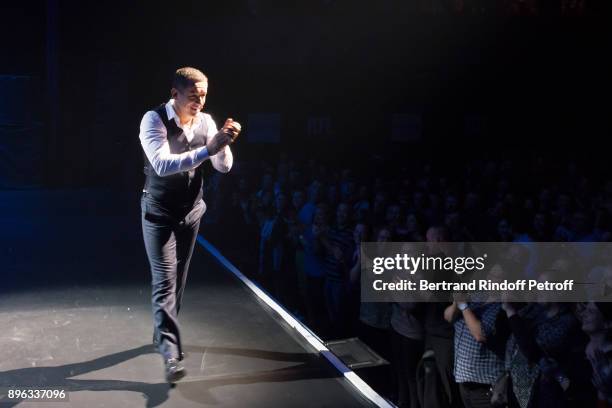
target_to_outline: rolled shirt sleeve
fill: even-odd
[[[144,151],[155,172],[162,177],[190,170],[198,166],[210,157],[205,146],[186,152],[178,154],[171,153],[167,137],[167,131],[159,115],[154,111],[148,111],[144,115],[140,125],[140,131],[139,138]]]
[[[229,146],[227,145],[213,156],[210,157],[213,166],[218,172],[225,173],[229,172],[233,164],[233,155]],[[217,126],[215,122],[210,115],[204,115],[206,119],[207,123],[207,141],[211,140],[218,132]]]

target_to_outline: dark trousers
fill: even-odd
[[[144,193],[141,200],[143,238],[152,276],[152,304],[154,324],[154,335],[159,345],[159,351],[165,359],[172,358],[178,358],[181,352],[181,342],[179,325],[177,317],[180,309],[190,262],[199,228],[200,220],[206,209],[205,203],[201,199],[193,208],[182,210],[170,210],[159,203],[148,194]]]
[[[425,350],[434,350],[434,358],[445,393],[447,405],[442,406],[449,406],[455,408],[462,408],[463,404],[458,385],[455,381],[453,370],[454,360],[454,341],[452,337],[444,337],[427,334],[425,340]]]
[[[324,337],[326,337],[329,331],[328,314],[327,316],[324,293],[324,278],[307,276],[305,279],[304,302],[306,307],[307,321],[310,328]]]
[[[360,321],[359,326],[359,339],[388,362],[392,362],[393,358],[391,340],[391,329],[383,329],[370,326]],[[384,366],[379,370],[365,370],[363,374],[359,374],[367,384],[371,386],[378,393],[391,399],[395,398],[394,394],[397,389],[395,382],[396,378],[390,366]]]
[[[333,338],[340,338],[346,335],[348,326],[347,303],[348,298],[347,287],[343,282],[325,278],[324,283],[324,295],[330,329],[329,335]]]
[[[391,343],[393,355],[393,359],[392,363],[397,380],[397,405],[401,408],[418,408],[419,404],[417,386],[417,366],[423,354],[424,344],[422,340],[408,338],[391,329]]]
[[[491,386],[487,384],[469,383],[460,383],[459,387],[463,403],[466,408],[487,408],[492,407],[491,402],[491,394],[490,390]]]

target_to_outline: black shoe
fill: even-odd
[[[186,375],[186,370],[177,358],[171,358],[165,361],[165,373],[166,381],[170,383],[176,382],[182,378]]]

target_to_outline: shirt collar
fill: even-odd
[[[175,100],[172,97],[166,104],[165,106],[168,118],[170,120],[174,119],[174,120],[178,127],[182,129],[183,127],[180,122],[180,119],[175,110],[174,107]],[[194,128],[197,127],[200,123],[202,119],[202,113],[199,111],[193,121],[193,126],[190,127]]]

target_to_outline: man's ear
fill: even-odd
[[[176,99],[178,95],[178,91],[175,87],[171,88],[171,97],[174,99]]]

